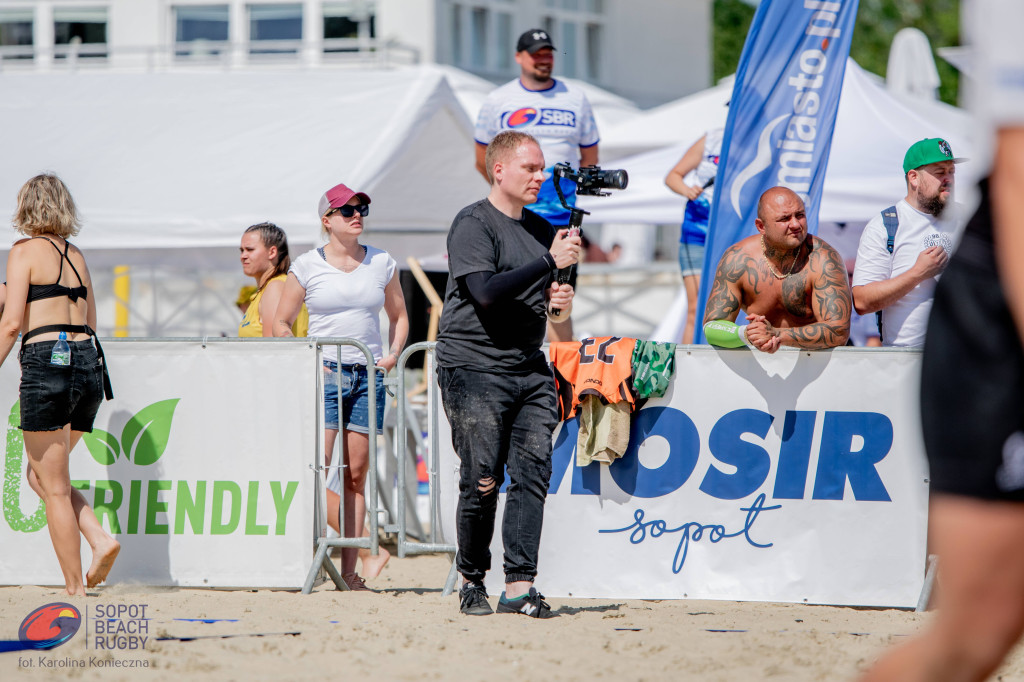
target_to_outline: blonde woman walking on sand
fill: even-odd
[[[81,251],[66,240],[78,233],[80,223],[73,199],[64,183],[53,174],[42,174],[31,179],[19,190],[14,228],[27,237],[13,244],[7,262],[7,296],[0,325],[0,365],[7,357],[22,333],[20,401],[21,423],[29,463],[28,484],[44,500],[49,534],[64,576],[68,595],[85,597],[85,586],[94,587],[105,580],[120,550],[120,543],[104,530],[81,493],[70,485],[69,454],[85,432],[92,432],[94,418],[103,399],[112,397],[102,352],[95,338],[96,310],[90,274]],[[83,580],[80,552],[81,533],[92,548],[93,560]]]

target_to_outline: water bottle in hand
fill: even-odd
[[[71,350],[67,340],[67,334],[63,331],[59,333],[59,338],[52,350],[50,364],[61,366],[69,366],[71,358]]]

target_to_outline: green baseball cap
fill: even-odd
[[[948,161],[959,163],[966,160],[965,158],[954,158],[950,146],[946,140],[939,138],[927,138],[913,144],[906,153],[903,164],[904,174],[914,169],[933,163]]]

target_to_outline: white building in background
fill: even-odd
[[[529,28],[546,28],[558,49],[556,75],[585,81],[648,108],[707,87],[711,79],[711,0],[0,0],[0,106],[6,84],[36,74],[53,76],[73,72],[90,75],[220,71],[276,73],[285,70],[324,70],[323,88],[340,87],[336,73],[355,67],[396,67],[420,63],[452,65],[498,84],[519,75],[513,56],[517,36]],[[233,303],[241,283],[251,284],[241,273],[234,247],[206,248],[201,254],[162,254],[159,264],[128,247],[90,254],[99,316],[97,329],[103,337],[127,330],[130,336],[202,336],[235,333],[239,314]],[[452,73],[463,108],[488,90],[486,83],[464,84],[475,79]],[[114,294],[115,264],[131,266],[131,290],[126,300]],[[627,101],[610,104],[617,114],[633,108]],[[127,323],[117,321],[124,304],[132,310]],[[88,230],[96,227],[96,213],[85,212]],[[387,248],[384,233],[377,232],[372,243]],[[40,160],[40,170],[69,171]],[[0,243],[0,269],[6,264],[6,245]],[[472,149],[466,148],[466,168],[473,168]],[[581,301],[576,314],[582,319],[587,305]],[[83,159],[94,150],[85,140]],[[590,305],[596,310],[610,307],[603,302]],[[664,305],[640,306],[646,310],[664,309]],[[587,328],[593,332],[612,333],[602,327]],[[12,197],[16,187],[7,186],[2,190]],[[60,105],[74,108],[76,102],[68,99]],[[622,327],[639,337],[644,333]]]
[[[512,56],[519,33],[538,26],[549,31],[558,49],[555,74],[585,80],[648,107],[706,88],[711,80],[712,0],[0,0],[0,69],[124,68],[158,70],[206,65],[227,68],[257,68],[271,64],[313,68],[340,63],[392,64],[430,62],[456,66],[498,83],[512,78],[519,72]]]

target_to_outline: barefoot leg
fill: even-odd
[[[366,578],[377,578],[391,557],[390,552],[382,546],[378,546],[378,555],[372,555],[368,549],[359,549],[359,556],[362,566],[362,575]],[[364,528],[364,536],[369,534],[369,530]]]
[[[55,431],[24,432],[24,441],[29,460],[29,464],[34,474],[45,504],[47,522],[51,540],[65,579],[67,594],[74,596],[86,596],[82,576],[80,550],[81,539],[76,515],[72,502],[72,489],[68,465],[69,457],[69,428]]]

